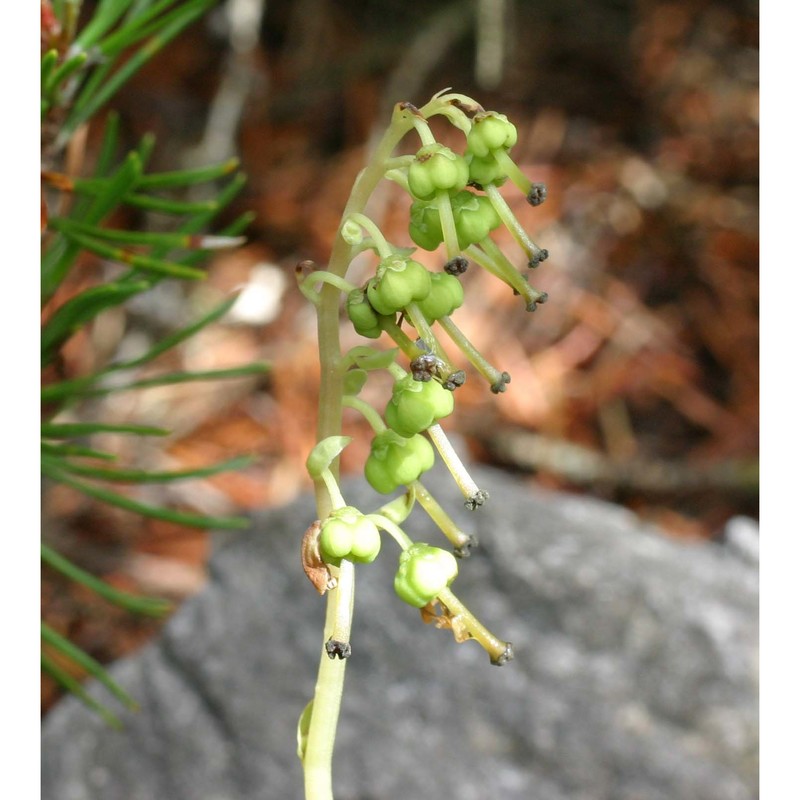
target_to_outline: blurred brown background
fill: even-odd
[[[551,298],[532,316],[506,288],[474,267],[465,275],[467,301],[454,318],[491,362],[513,376],[507,393],[494,397],[476,375],[459,391],[457,410],[445,427],[463,436],[474,459],[530,475],[530,480],[566,491],[587,492],[628,506],[673,535],[712,538],[735,515],[757,516],[758,402],[758,3],[754,2],[543,0],[436,1],[229,0],[149,64],[116,100],[130,146],[147,130],[158,135],[154,169],[172,169],[239,155],[250,182],[227,218],[251,208],[257,213],[246,247],[214,258],[204,286],[163,285],[144,300],[105,316],[88,336],[76,337],[68,349],[67,372],[75,375],[193,319],[235,287],[245,287],[232,316],[162,362],[160,369],[208,369],[264,358],[273,365],[266,379],[180,385],[112,396],[75,412],[90,418],[158,425],[175,430],[168,442],[144,442],[119,454],[122,462],[154,468],[197,466],[248,452],[259,458],[245,471],[191,484],[146,489],[142,497],[216,514],[280,504],[310,487],[302,465],[314,439],[317,369],[314,315],[294,284],[294,265],[303,258],[324,265],[352,181],[397,100],[421,103],[448,86],[510,116],[521,133],[513,155],[528,176],[549,186],[546,204],[530,209],[512,188],[505,195],[537,243],[551,252],[530,281]],[[202,587],[210,535],[132,516],[55,487],[44,491],[47,530],[69,556],[119,586],[181,599]],[[160,623],[127,616],[46,572],[43,582],[43,614],[101,661],[113,660],[146,642]],[[389,186],[372,211],[389,239],[405,245],[408,199]],[[347,419],[355,440],[345,454],[344,471],[355,475],[368,451],[369,431],[356,419]],[[91,165],[94,129],[76,159]],[[165,220],[149,215],[133,222],[157,229]],[[56,693],[44,684],[44,706]],[[432,269],[439,257],[420,254]],[[343,324],[344,342],[357,341]]]

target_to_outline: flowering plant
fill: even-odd
[[[505,115],[485,110],[470,97],[444,90],[419,109],[408,102],[396,104],[389,127],[353,187],[338,229],[327,270],[318,270],[303,261],[296,270],[300,289],[317,309],[321,374],[317,442],[306,463],[314,483],[318,518],[303,536],[302,558],[305,571],[320,594],[327,595],[327,610],[316,691],[298,722],[298,754],[304,766],[306,800],[329,800],[333,797],[331,775],[333,748],[350,642],[356,563],[370,563],[379,555],[381,530],[392,538],[400,550],[394,589],[399,598],[452,632],[459,643],[472,638],[487,650],[492,664],[503,665],[513,658],[512,645],[491,633],[449,589],[458,574],[458,559],[468,555],[476,539],[462,530],[425,488],[422,477],[433,466],[436,452],[449,469],[468,509],[478,509],[488,498],[470,476],[438,423],[452,413],[457,392],[467,374],[450,361],[440,340],[448,338],[495,393],[504,392],[511,376],[490,364],[467,339],[451,318],[465,298],[459,277],[472,261],[506,283],[532,312],[547,296],[531,286],[489,234],[503,224],[520,246],[528,268],[535,267],[549,255],[531,240],[497,188],[510,178],[533,206],[545,200],[545,186],[529,181],[509,154],[517,139],[516,129]],[[360,411],[374,431],[363,474],[378,494],[401,493],[372,512],[356,509],[347,504],[338,481],[338,457],[351,439],[341,434],[344,407]],[[414,250],[391,243],[364,210],[373,191],[385,178],[400,185],[410,194],[409,237],[421,248],[432,251],[444,245],[442,272],[431,272],[413,257]],[[417,502],[452,546],[454,552],[410,539],[401,527]],[[387,370],[395,382],[382,414],[359,396],[371,373]],[[377,341],[383,334],[396,346],[384,350],[364,344],[342,352],[339,333],[341,307],[359,335]],[[429,121],[439,115],[465,135],[463,154],[435,140]],[[374,274],[360,287],[347,281],[348,267],[356,256],[370,250],[378,258]],[[421,144],[415,154],[395,155],[395,149],[409,132],[416,131]]]

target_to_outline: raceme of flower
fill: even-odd
[[[390,126],[352,188],[326,271],[314,269],[310,261],[297,265],[298,286],[318,310],[321,381],[317,443],[306,463],[315,485],[318,517],[303,537],[303,567],[320,594],[327,594],[328,606],[316,692],[298,724],[298,752],[304,767],[307,800],[332,799],[331,763],[346,660],[352,653],[350,639],[356,563],[369,564],[381,555],[381,531],[400,547],[394,589],[400,600],[420,610],[423,620],[451,630],[458,642],[473,639],[487,650],[492,664],[503,665],[513,658],[512,645],[494,636],[450,590],[459,570],[457,558],[468,556],[476,538],[463,532],[421,482],[438,455],[450,471],[468,509],[478,509],[488,498],[470,476],[439,424],[451,414],[466,373],[450,361],[441,342],[450,341],[494,393],[504,392],[511,377],[488,362],[451,319],[465,299],[460,277],[472,262],[507,284],[531,312],[546,299],[490,237],[499,226],[507,227],[530,269],[546,260],[548,253],[533,242],[497,189],[509,179],[534,207],[545,200],[545,187],[526,178],[509,153],[517,140],[517,130],[504,114],[485,110],[470,97],[445,90],[420,109],[408,103],[396,104]],[[374,431],[363,474],[376,493],[395,496],[371,512],[347,504],[338,481],[338,456],[351,439],[341,434],[344,407],[360,412]],[[407,232],[416,246],[429,251],[445,250],[441,271],[430,271],[414,257],[414,249],[391,243],[365,211],[371,193],[386,178],[402,186],[411,197]],[[418,503],[453,550],[411,540],[401,526]],[[394,387],[381,410],[358,396],[373,372],[389,371]],[[374,341],[386,336],[395,346],[385,350],[365,343],[342,353],[338,327],[343,313],[359,335]],[[462,153],[437,141],[428,122],[434,116],[443,117],[465,136]],[[358,287],[347,280],[348,265],[365,250],[375,253],[375,273]],[[399,142],[413,129],[421,142],[415,154],[395,155]]]

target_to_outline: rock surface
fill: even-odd
[[[490,503],[473,513],[462,510],[451,483],[440,474],[426,482],[437,497],[482,544],[462,566],[454,590],[496,634],[514,643],[516,660],[498,670],[474,641],[456,645],[450,633],[422,624],[418,612],[397,600],[391,589],[396,560],[390,539],[374,565],[358,567],[355,623],[333,775],[337,800],[488,800],[750,800],[757,796],[757,562],[725,544],[689,543],[667,539],[640,524],[631,513],[598,501],[533,490],[496,471],[478,471],[479,484],[491,493]],[[114,677],[141,702],[141,712],[124,716],[125,729],[113,732],[71,697],[59,704],[43,722],[43,800],[290,800],[302,798],[302,774],[295,743],[296,720],[313,692],[325,605],[299,567],[299,539],[314,515],[308,498],[256,518],[251,532],[224,537],[211,560],[209,586],[181,607],[155,643],[113,668]],[[442,544],[416,509],[405,528],[413,538]],[[369,488],[355,483],[344,494],[350,503],[371,509],[380,504]]]

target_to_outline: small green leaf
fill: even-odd
[[[128,192],[134,189],[141,175],[141,161],[137,153],[131,152],[109,180],[103,191],[93,198],[91,204],[86,207],[81,206],[82,221],[91,224],[97,224],[114,208]],[[79,243],[69,240],[63,234],[58,236],[42,257],[41,272],[41,295],[44,300],[50,299],[71,268],[81,248]],[[70,219],[76,220],[79,209],[75,209]]]
[[[246,212],[240,216],[220,231],[220,235],[231,236],[235,236],[240,234],[250,225],[254,218],[253,214]],[[193,265],[204,259],[207,254],[203,251],[196,251],[186,255],[179,259],[181,263]]]
[[[112,461],[116,460],[116,456],[112,454],[78,445],[66,444],[62,444],[58,445],[46,442],[41,442],[41,454],[61,457],[72,456],[90,458],[101,460]]]
[[[249,519],[238,517],[216,517],[188,512],[182,512],[163,507],[145,504],[120,494],[70,477],[63,469],[56,466],[51,462],[42,460],[42,472],[52,479],[70,487],[84,494],[112,505],[144,516],[178,524],[205,529],[244,529],[250,526]]]
[[[296,733],[297,739],[297,754],[300,760],[304,760],[307,745],[308,735],[313,709],[313,699],[307,703],[298,720]]]
[[[141,160],[143,173],[155,149],[156,139],[153,133],[147,132],[142,137],[136,151],[138,153]]]
[[[103,684],[121,703],[131,710],[136,710],[138,706],[128,693],[114,681],[102,665],[80,648],[58,633],[45,623],[41,622],[41,640],[46,643],[80,666],[83,670]]]
[[[128,154],[120,166],[110,177],[104,191],[97,196],[85,217],[83,221],[90,224],[97,224],[118,205],[122,198],[138,184],[142,176],[142,162],[139,154],[134,151]]]
[[[112,63],[110,60],[105,69],[101,65],[96,74],[102,75],[101,81],[89,81],[76,99],[56,141],[56,146],[61,147],[69,140],[78,126],[93,116],[119,89],[129,79],[146,63],[185,28],[206,11],[217,0],[187,0],[172,14],[165,15],[153,28],[157,28],[157,32],[133,53],[109,78],[105,79]],[[124,49],[129,43],[122,41],[119,46]]]
[[[206,467],[184,470],[160,472],[140,470],[106,469],[67,462],[62,459],[56,466],[70,473],[95,479],[121,483],[164,483],[182,480],[209,477],[223,472],[239,470],[252,464],[256,460],[252,457],[243,456]]]
[[[139,367],[149,362],[188,339],[199,331],[221,318],[232,308],[238,298],[238,293],[223,302],[197,321],[163,338],[155,345],[142,355],[130,360],[116,364],[111,366],[108,371],[117,371]]]
[[[185,15],[192,5],[213,3],[215,0],[185,0],[178,2],[176,8],[156,19],[161,12],[176,4],[176,0],[162,0],[143,10],[136,15],[128,14],[124,25],[117,31],[98,45],[98,49],[105,55],[115,56],[139,41],[164,27],[177,17]]]
[[[127,205],[145,210],[155,211],[167,214],[180,215],[202,212],[213,212],[219,210],[218,202],[212,200],[206,201],[182,201],[136,193],[130,193],[121,201]]]
[[[351,348],[345,355],[346,360],[361,369],[370,371],[388,368],[396,360],[399,349],[395,348],[380,350],[364,345]]]
[[[103,139],[95,166],[94,175],[98,178],[107,175],[111,170],[115,155],[117,151],[119,140],[120,117],[118,113],[112,111],[107,116]]]
[[[107,724],[116,729],[121,729],[122,725],[118,717],[87,693],[80,682],[56,664],[54,660],[43,652],[41,658],[41,668],[58,683],[77,697],[86,705],[104,719]]]
[[[74,41],[73,47],[84,50],[90,47],[113,26],[126,10],[129,2],[117,0],[101,0],[88,22]]]
[[[205,229],[212,219],[225,208],[236,197],[246,184],[247,180],[246,176],[241,172],[233,175],[226,185],[224,185],[215,199],[215,208],[198,214],[180,226],[179,231],[183,233],[197,233]],[[232,231],[225,229],[223,233],[234,235]]]
[[[49,227],[60,232],[77,245],[104,258],[133,267],[138,270],[153,273],[158,276],[178,278],[190,280],[202,279],[207,276],[204,271],[192,268],[175,261],[168,261],[135,253],[131,251],[106,245],[93,236],[89,236],[80,232],[78,224],[62,218],[53,218],[48,223]],[[147,235],[141,234],[137,238],[152,238]]]
[[[145,189],[159,189],[183,187],[212,181],[232,174],[238,169],[240,163],[238,158],[232,158],[221,163],[188,170],[158,173],[144,176],[139,187]]]
[[[218,249],[237,246],[245,242],[239,237],[229,237],[209,235],[187,234],[172,232],[143,232],[124,229],[112,229],[95,226],[66,219],[52,218],[49,222],[54,229],[63,231],[68,235],[73,232],[90,236],[95,239],[133,246],[162,246],[170,248],[193,249]]]
[[[87,53],[78,53],[78,54],[66,60],[56,69],[51,73],[43,87],[43,95],[50,99],[59,86],[63,83],[71,76],[85,65],[87,61]]]
[[[358,395],[368,379],[368,373],[363,369],[355,368],[357,369],[350,369],[345,373],[343,381],[343,392],[347,395]]]
[[[41,436],[46,438],[63,439],[93,435],[99,433],[129,433],[141,436],[169,436],[170,430],[161,428],[129,424],[81,423],[42,423],[41,428]]]
[[[41,559],[43,563],[72,580],[84,586],[97,594],[112,604],[132,612],[155,617],[161,617],[172,609],[172,604],[162,599],[135,595],[118,590],[107,583],[79,567],[44,543],[41,543]]]
[[[44,87],[49,77],[57,65],[59,55],[57,49],[51,49],[42,56],[41,65],[41,86]]]
[[[313,448],[308,457],[306,463],[307,470],[312,479],[316,479],[320,478],[323,472],[329,468],[331,464],[338,456],[345,447],[352,441],[352,437],[346,436],[331,436],[322,440]]]
[[[42,401],[47,402],[59,402],[71,396],[91,394],[99,395],[106,394],[116,389],[93,389],[94,385],[103,377],[109,374],[138,367],[148,362],[192,336],[198,331],[223,316],[237,300],[235,296],[226,300],[198,321],[166,337],[142,355],[130,360],[110,365],[94,374],[52,384],[42,389]],[[268,371],[269,365],[258,363],[235,369],[202,373],[180,373],[139,382],[131,388],[140,388],[167,383],[173,383],[189,380],[212,380],[220,378],[242,377],[242,375],[257,374]],[[151,435],[137,428],[129,432]],[[131,387],[126,385],[115,390],[124,390]]]
[[[70,388],[72,393],[86,397],[102,396],[116,392],[141,389],[187,382],[204,381],[212,381],[248,377],[254,375],[264,374],[269,371],[269,366],[261,362],[234,368],[204,371],[170,373],[155,377],[117,386],[100,387],[80,386],[74,385]],[[61,398],[60,384],[52,384],[41,391],[42,400],[51,401]]]
[[[131,297],[151,288],[149,283],[141,282],[123,284],[117,282],[91,287],[61,305],[45,324],[41,336],[42,360],[43,366],[51,361],[57,349],[76,332],[103,311],[123,303]]]

